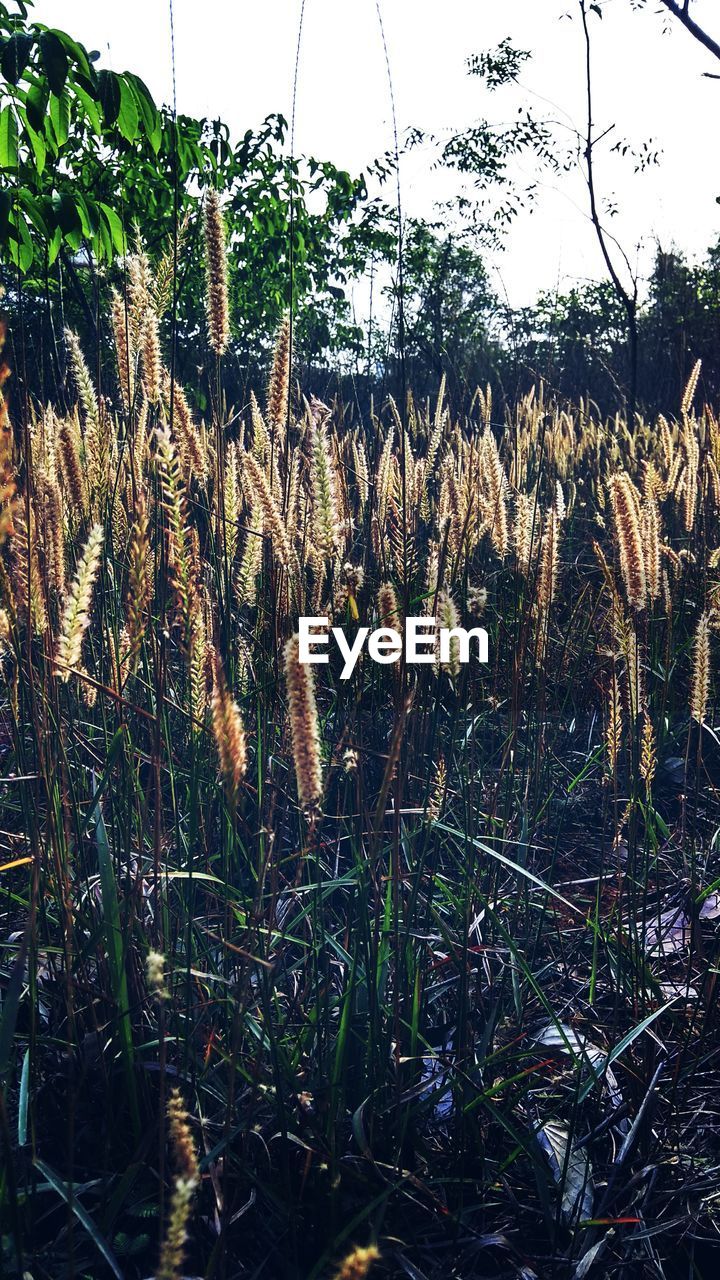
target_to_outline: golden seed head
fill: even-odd
[[[224,220],[217,192],[212,189],[207,192],[205,208],[206,288],[206,304],[210,345],[218,358],[224,353],[228,345],[230,335],[225,230]]]
[[[288,413],[291,352],[291,332],[290,317],[287,313],[281,322],[277,335],[273,361],[268,388],[268,419],[272,428],[284,430]]]
[[[708,613],[703,613],[699,620],[695,636],[693,651],[693,662],[690,703],[691,718],[698,723],[703,723],[706,714],[710,685],[710,619]]]
[[[295,635],[288,640],[284,650],[284,666],[287,690],[293,755],[300,806],[306,813],[313,815],[319,809],[323,788],[322,762],[319,721],[311,666],[300,662],[299,653],[299,637]]]
[[[374,1246],[363,1247],[355,1247],[347,1256],[336,1273],[334,1280],[363,1280],[368,1274],[372,1266],[380,1257],[379,1250]]]
[[[90,610],[95,583],[99,570],[104,531],[99,523],[92,528],[79,563],[75,579],[69,593],[62,620],[61,630],[56,649],[57,673],[61,681],[67,682],[80,661],[83,639],[90,623]]]
[[[641,530],[640,510],[637,492],[626,472],[622,472],[611,481],[610,492],[621,571],[629,605],[636,610],[642,610],[647,602],[647,582]]]
[[[214,651],[211,656],[213,683],[211,702],[213,733],[218,753],[221,770],[231,808],[236,808],[247,767],[247,742],[240,709],[228,690],[224,670],[219,657]]]

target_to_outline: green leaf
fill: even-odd
[[[11,259],[21,272],[26,273],[32,265],[34,258],[34,247],[26,221],[22,214],[14,212],[11,218],[11,231],[8,246]]]
[[[102,130],[102,119],[100,110],[97,103],[89,93],[82,86],[75,84],[75,93],[77,98],[81,104],[92,127],[95,133],[99,135]]]
[[[99,216],[95,202],[84,196],[78,194],[75,198],[79,218],[81,223],[83,234],[87,239],[92,239],[97,231],[99,223]]]
[[[18,948],[16,958],[11,970],[4,997],[0,1022],[0,1085],[4,1082],[10,1060],[15,1032],[17,1017],[23,986],[28,937],[25,932]]]
[[[18,130],[17,119],[13,105],[8,103],[0,113],[0,168],[13,170],[17,170],[18,160]]]
[[[142,80],[135,74],[126,71],[125,78],[133,88],[141,122],[153,152],[157,154],[162,143],[162,122],[152,96]]]
[[[70,102],[68,94],[63,92],[61,96],[51,94],[49,108],[50,119],[55,139],[59,148],[64,146],[68,139],[70,126]]]
[[[126,77],[122,76],[119,78],[120,98],[120,108],[117,120],[117,127],[124,138],[129,142],[134,142],[138,134],[139,122],[138,106],[133,89]]]
[[[25,108],[29,124],[37,131],[43,130],[48,99],[49,95],[45,86],[41,82],[31,86],[28,90],[25,97]]]
[[[113,72],[108,70],[101,70],[98,74],[98,92],[106,126],[112,127],[117,121],[121,106],[121,93],[119,77]]]
[[[8,237],[9,225],[9,220],[12,207],[12,198],[10,192],[6,190],[0,190],[0,243],[5,243]]]
[[[30,1069],[30,1051],[26,1050],[23,1061],[18,1104],[18,1146],[24,1146],[27,1141],[27,1124]]]
[[[121,923],[114,868],[101,806],[98,806],[96,816],[96,841],[98,857],[107,954],[113,994],[119,1012],[119,1037],[128,1094],[135,1131],[139,1133],[139,1121],[134,1072],[134,1051],[128,987],[124,953],[124,938]]]
[[[49,240],[47,248],[48,254],[48,267],[52,267],[58,256],[62,243],[62,234],[59,228],[56,228],[51,239]]]
[[[63,31],[55,29],[47,33],[55,37],[65,51],[68,58],[75,62],[84,76],[92,80],[95,78],[95,73],[87,52],[83,46]]]
[[[51,229],[54,219],[48,222],[47,212],[45,204],[25,189],[20,190],[18,199],[31,224],[45,240],[50,239],[53,233]]]
[[[105,220],[108,226],[114,248],[117,253],[122,254],[127,251],[127,245],[122,222],[116,211],[106,204],[101,201],[99,208],[101,215]]]
[[[9,38],[3,49],[0,59],[0,69],[4,78],[13,85],[17,85],[29,61],[33,43],[33,38],[29,35],[21,32],[17,32]]]
[[[47,149],[45,141],[42,135],[33,128],[28,120],[26,123],[26,132],[35,161],[35,166],[38,177],[41,177],[45,167],[47,153]]]
[[[54,31],[43,31],[39,38],[40,57],[47,76],[48,82],[53,93],[59,96],[64,88],[68,72],[68,57],[62,42]]]
[[[102,215],[99,219],[97,232],[93,239],[92,244],[93,252],[98,259],[109,262],[113,259],[113,244],[112,237],[105,218]]]
[[[95,1225],[86,1210],[80,1203],[74,1193],[44,1161],[36,1157],[34,1164],[49,1184],[61,1197],[70,1208],[86,1231],[112,1271],[117,1280],[123,1280],[123,1275],[118,1263],[108,1244]]]
[[[75,232],[83,230],[75,199],[70,193],[66,192],[56,193],[51,197],[57,225],[65,237]]]

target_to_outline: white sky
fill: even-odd
[[[720,73],[720,65],[651,0],[643,11],[633,11],[631,0],[603,0],[604,19],[593,21],[596,124],[599,130],[614,125],[609,141],[623,137],[636,145],[652,137],[663,153],[659,167],[636,177],[631,161],[609,156],[598,163],[598,184],[603,197],[616,198],[620,212],[608,222],[631,259],[647,270],[655,240],[700,254],[720,232],[718,129],[720,82],[702,77],[704,71]],[[469,125],[479,117],[510,121],[521,103],[567,126],[583,127],[584,95],[582,34],[573,0],[381,0],[400,131],[412,125],[438,133]],[[174,0],[178,110],[200,116],[223,117],[236,137],[276,110],[290,117],[300,0]],[[355,173],[392,145],[389,93],[375,0],[306,0],[297,101],[296,150],[329,159]],[[604,274],[586,209],[586,192],[577,172],[544,178],[534,212],[521,214],[509,234],[505,251],[492,259],[495,283],[515,306],[532,301],[537,292]],[[118,5],[96,0],[37,0],[33,12],[36,19],[65,29],[102,54],[101,64],[140,73],[158,101],[170,99],[169,0],[123,0]],[[534,54],[521,75],[521,90],[501,90],[492,96],[464,70],[467,56],[494,46],[505,36]],[[407,212],[428,215],[447,188],[432,167],[430,151],[419,149],[402,162],[403,201]],[[720,14],[717,0],[693,0],[693,15],[720,39]]]

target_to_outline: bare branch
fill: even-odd
[[[660,0],[665,8],[677,18],[694,37],[698,41],[716,57],[720,60],[720,44],[698,25],[690,15],[689,10],[689,0],[684,0],[682,6],[674,0]]]
[[[591,218],[602,254],[616,295],[626,312],[630,345],[631,384],[630,391],[630,414],[634,413],[636,396],[638,349],[637,317],[638,287],[637,280],[631,271],[632,293],[625,287],[614,263],[598,210],[595,184],[593,151],[597,141],[594,136],[590,33],[588,25],[586,0],[579,0],[585,45],[586,106],[587,120],[584,154],[586,165],[586,179],[588,188]],[[620,250],[629,271],[630,267],[626,254]]]

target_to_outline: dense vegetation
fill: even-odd
[[[717,1253],[720,752],[714,662],[720,605],[720,425],[717,418],[718,249],[696,266],[661,251],[635,322],[639,357],[632,368],[627,312],[611,280],[509,316],[491,290],[481,252],[521,199],[508,174],[518,148],[552,165],[551,139],[531,117],[499,133],[486,123],[443,144],[443,161],[474,177],[477,196],[463,234],[443,223],[405,222],[400,279],[386,275],[390,307],[364,334],[353,319],[345,286],[398,260],[396,213],[333,163],[288,158],[285,121],[275,116],[235,144],[223,125],[161,112],[137,77],[106,73],[80,44],[0,5],[0,231],[8,325],[0,383],[0,885],[4,923],[0,961],[0,1272],[9,1276],[325,1280],[620,1276],[711,1278]],[[353,638],[361,626],[487,626],[491,662],[462,664],[455,644],[422,666],[361,660],[346,681],[335,650],[326,666],[299,663],[296,630],[300,615],[325,616]],[[527,56],[505,44],[469,65],[492,88],[510,84]]]
[[[712,724],[711,644],[717,613],[720,432],[710,409],[694,410],[697,369],[674,421],[602,423],[587,407],[570,414],[532,394],[495,426],[490,393],[478,394],[467,419],[453,420],[443,397],[358,422],[347,412],[291,397],[288,326],[279,335],[266,410],[200,424],[162,359],[158,282],[142,253],[127,260],[128,294],[112,298],[116,394],[101,402],[75,334],[65,335],[77,400],[65,416],[46,406],[32,413],[19,456],[6,433],[3,595],[5,756],[3,887],[11,926],[2,1042],[7,1083],[6,1258],[39,1276],[77,1273],[147,1274],[168,1212],[179,1239],[189,1216],[191,1257],[202,1274],[322,1275],[346,1244],[378,1239],[385,1274],[438,1276],[454,1257],[463,1275],[543,1268],[564,1276],[595,1258],[648,1275],[670,1259],[703,1268],[701,1241],[715,1237],[714,1127],[710,1105],[716,1068],[717,750]],[[373,619],[402,631],[407,613],[434,616],[443,627],[482,615],[493,637],[491,666],[460,666],[456,650],[429,667],[358,665],[351,681],[297,662],[297,616],[326,616],[350,630]],[[212,200],[207,212],[208,328],[220,382],[229,332],[220,211]],[[174,1193],[163,1116],[169,1099],[171,1145],[182,1152]],[[167,1239],[158,1276],[181,1274]]]
[[[101,301],[106,276],[123,287],[123,257],[139,239],[152,257],[181,264],[174,283],[175,359],[200,411],[208,409],[213,365],[205,334],[202,298],[202,201],[209,186],[222,191],[229,246],[233,326],[224,382],[229,404],[242,403],[265,383],[275,330],[287,308],[294,308],[294,365],[306,389],[358,401],[366,411],[372,395],[401,397],[403,375],[420,396],[437,393],[443,375],[452,404],[466,406],[476,386],[491,383],[498,404],[511,404],[542,379],[553,394],[571,403],[588,395],[603,414],[627,407],[633,380],[624,308],[611,282],[581,286],[512,312],[491,287],[483,257],[533,193],[515,184],[512,163],[521,156],[553,170],[565,162],[546,123],[525,114],[509,127],[483,120],[460,134],[434,139],[413,131],[403,145],[434,147],[436,163],[459,174],[465,193],[433,221],[407,220],[404,229],[402,299],[405,322],[401,369],[397,345],[397,218],[394,204],[395,156],[385,154],[355,178],[330,161],[290,156],[287,121],[274,115],[236,141],[221,120],[196,120],[156,106],[146,86],[135,75],[96,69],[97,56],[63,32],[31,23],[31,6],[21,5],[23,16],[0,5],[0,196],[0,270],[12,325],[12,342],[22,333],[22,352],[12,352],[17,391],[68,405],[62,331],[67,323],[79,332],[102,393],[107,324]],[[697,357],[703,360],[703,389],[711,400],[718,386],[718,246],[710,246],[705,262],[693,265],[658,245],[655,267],[638,303],[639,356],[636,403],[655,412],[677,402]],[[504,42],[496,50],[468,59],[468,73],[495,94],[509,91],[530,55]],[[351,285],[369,273],[379,281],[368,333],[352,312]],[[167,250],[177,225],[179,242]]]

